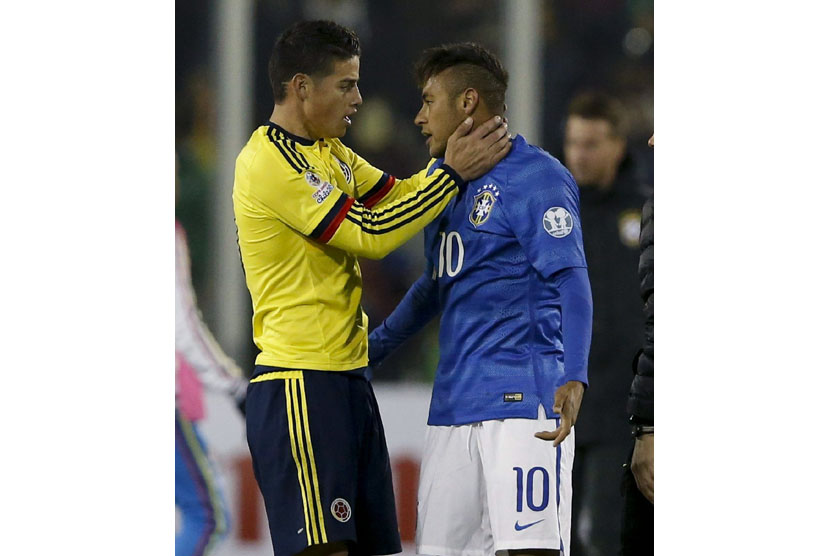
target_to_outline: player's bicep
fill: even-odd
[[[276,176],[261,176],[251,182],[257,186],[252,190],[251,195],[266,215],[276,218],[301,234],[318,239],[313,234],[323,234],[350,197],[312,171],[308,170],[301,173],[283,174]]]
[[[512,199],[506,208],[511,225],[531,265],[544,277],[549,277],[561,269],[573,267],[587,267],[583,247],[583,238],[579,207],[579,199],[577,186],[568,176],[557,173],[547,173],[541,176],[542,181],[516,191],[517,199]]]

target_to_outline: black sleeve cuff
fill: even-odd
[[[454,169],[445,163],[444,163],[439,166],[439,168],[444,170],[454,181],[458,188],[460,188],[466,183]]]

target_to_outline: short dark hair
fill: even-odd
[[[444,45],[428,49],[423,52],[415,67],[415,75],[418,86],[422,88],[430,78],[448,69],[453,68],[452,82],[454,86],[453,95],[460,94],[467,86],[476,89],[487,106],[493,112],[499,114],[503,113],[505,98],[508,82],[508,73],[495,55],[479,44],[468,42]]]
[[[627,133],[625,111],[621,102],[616,98],[606,93],[595,91],[586,91],[575,96],[569,105],[568,116],[578,116],[586,119],[607,121],[612,129],[612,133],[618,137],[625,138]]]
[[[275,42],[269,62],[268,69],[269,77],[276,104],[282,102],[286,96],[286,84],[296,73],[303,73],[314,76],[324,75],[330,72],[335,61],[346,60],[361,54],[359,39],[353,31],[330,21],[318,20],[297,22],[282,33]]]

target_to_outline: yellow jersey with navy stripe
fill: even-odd
[[[256,129],[236,160],[233,202],[240,251],[248,289],[253,300],[253,340],[261,352],[256,359],[257,365],[332,371],[356,369],[368,365],[367,317],[360,306],[362,283],[357,257],[381,258],[405,242],[436,217],[457,193],[462,179],[446,164],[427,177],[427,168],[405,180],[398,180],[374,167],[336,139],[309,140],[292,135],[272,122]]]

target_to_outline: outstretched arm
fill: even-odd
[[[393,351],[408,338],[416,333],[438,314],[439,310],[437,282],[431,278],[431,268],[428,266],[426,271],[410,288],[402,300],[388,318],[371,332],[369,339],[369,359],[370,365],[377,366]]]

